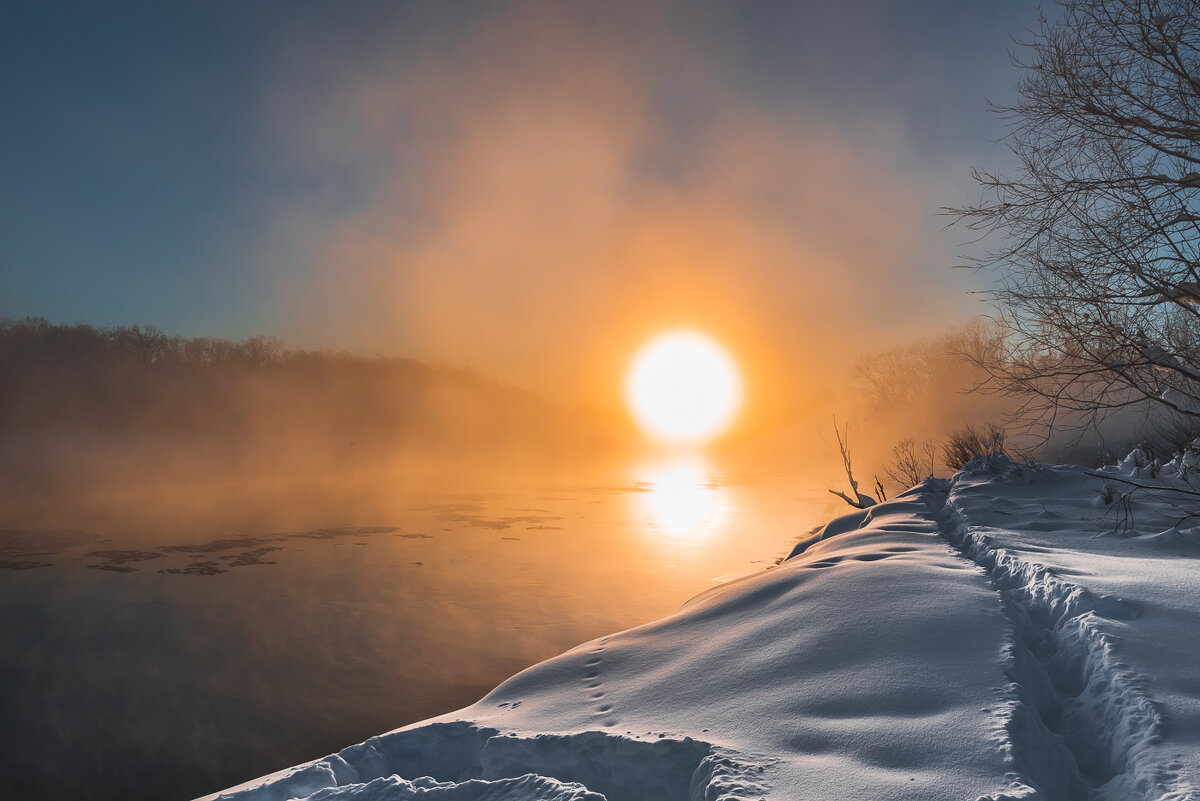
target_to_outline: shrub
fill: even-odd
[[[915,439],[906,439],[894,445],[892,463],[885,468],[886,473],[891,480],[905,487],[915,486],[934,473],[936,453],[936,446],[932,440],[924,440],[919,449]]]
[[[1005,453],[1004,444],[1005,433],[999,426],[990,423],[980,428],[967,424],[950,434],[942,449],[943,459],[948,468],[957,471],[977,456],[991,456]]]

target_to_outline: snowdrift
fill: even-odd
[[[1196,467],[1186,460],[1152,466],[1135,457],[1099,476],[1071,467],[1014,464],[1001,457],[975,461],[949,481],[931,479],[893,501],[834,520],[777,567],[706,592],[663,620],[593,641],[518,674],[471,707],[379,736],[330,756],[206,797],[231,801],[423,800],[428,801],[709,801],[743,799],[979,799],[983,801],[1181,801],[1196,798],[1200,769],[1200,574],[1200,528],[1181,528],[1189,501],[1171,490],[1186,489]]]

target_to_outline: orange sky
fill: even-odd
[[[730,346],[746,370],[749,400],[769,398],[782,407],[839,379],[828,367],[944,327],[977,311],[971,276],[951,270],[962,234],[944,232],[937,208],[975,199],[970,167],[1004,168],[1003,126],[986,111],[985,96],[1004,103],[1016,79],[1005,49],[1033,13],[1024,3],[852,0],[837,3],[563,2],[287,4],[266,0],[251,7],[119,6],[63,14],[37,3],[6,9],[9,115],[20,123],[0,130],[3,151],[19,154],[0,191],[0,315],[99,325],[150,324],[185,336],[279,335],[292,346],[341,348],[465,366],[570,403],[615,406],[627,361],[640,343],[666,327],[700,327]]]
[[[561,400],[606,406],[619,400],[621,375],[637,345],[663,329],[682,326],[704,329],[731,348],[747,372],[748,398],[801,394],[856,352],[934,330],[969,313],[962,280],[950,273],[946,243],[929,233],[940,226],[928,189],[906,172],[911,146],[897,121],[867,114],[853,131],[823,119],[818,110],[770,109],[742,98],[712,75],[702,55],[673,38],[663,14],[641,13],[637,25],[592,27],[568,6],[536,4],[502,17],[399,72],[378,66],[367,73],[333,70],[321,92],[333,102],[329,116],[305,117],[297,156],[319,163],[369,158],[373,179],[371,195],[331,223],[327,213],[297,204],[278,217],[272,243],[294,259],[298,246],[309,250],[311,277],[292,290],[279,316],[289,339],[349,342],[356,349],[384,351],[392,340],[416,357],[471,366]],[[271,110],[277,125],[294,125],[296,112],[283,95]]]

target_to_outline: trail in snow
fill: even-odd
[[[1063,580],[1048,569],[1023,560],[1012,552],[992,546],[985,527],[974,527],[952,497],[953,481],[929,481],[926,495],[943,535],[966,557],[983,569],[998,591],[1013,629],[1007,673],[1018,698],[1010,713],[1008,729],[1021,775],[1049,801],[1089,801],[1093,799],[1158,799],[1168,795],[1161,773],[1143,757],[1162,724],[1159,712],[1139,688],[1143,682],[1119,661],[1110,638],[1097,626],[1098,619],[1131,620],[1140,616],[1135,606],[1112,596],[1098,597],[1085,588]],[[994,460],[990,470],[1003,469],[1020,475],[1022,468],[1005,460]],[[984,469],[982,464],[967,469]]]

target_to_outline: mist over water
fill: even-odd
[[[409,489],[381,475],[352,487],[306,483],[228,492],[207,485],[185,504],[115,501],[103,515],[73,508],[51,515],[58,529],[0,529],[0,688],[0,748],[25,755],[0,777],[0,796],[21,798],[186,799],[329,752],[398,726],[467,705],[514,672],[583,641],[660,617],[715,583],[770,566],[806,528],[828,516],[829,504],[818,496],[802,500],[795,479],[725,476],[713,464],[692,459],[677,463],[654,461],[546,476],[493,475],[446,485],[441,492]]]
[[[746,411],[726,437],[707,448],[650,447],[628,419],[558,404],[468,372],[401,360],[286,350],[271,341],[185,340],[138,327],[100,330],[28,320],[0,326],[0,581],[0,747],[15,757],[0,775],[0,798],[188,799],[330,752],[378,733],[470,704],[515,672],[592,638],[661,618],[713,584],[772,567],[797,538],[846,509],[825,490],[843,484],[828,415],[847,409],[855,422],[856,470],[868,485],[890,437],[922,418],[945,426],[960,410],[932,403],[957,369],[938,343],[869,360],[853,391],[798,409],[783,420]]]

